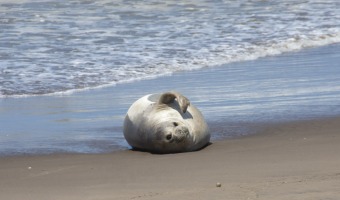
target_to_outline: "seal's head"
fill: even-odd
[[[164,122],[159,122],[153,121],[154,125],[150,131],[156,134],[149,134],[147,140],[149,145],[152,146],[152,151],[159,153],[171,153],[187,151],[193,142],[193,136],[191,132],[191,127],[187,124],[181,119],[181,117],[176,118],[163,118]]]

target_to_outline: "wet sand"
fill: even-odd
[[[338,199],[340,195],[339,187],[340,183],[340,117],[268,125],[260,128],[257,134],[244,137],[215,142],[201,151],[195,152],[165,155],[158,155],[128,150],[105,154],[65,154],[38,156],[0,157],[0,199],[12,200],[17,199],[35,200],[40,199],[80,199],[180,199],[189,200],[194,199],[266,199],[270,200],[317,199]],[[217,182],[221,183],[221,187],[216,187]]]

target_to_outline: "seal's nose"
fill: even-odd
[[[183,126],[178,126],[180,127],[176,128],[175,134],[176,138],[176,142],[177,141],[179,142],[184,140],[189,134],[189,129],[187,127]]]

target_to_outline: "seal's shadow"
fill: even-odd
[[[175,101],[167,105],[170,107],[174,109],[180,113],[183,119],[193,119],[193,117],[189,110],[188,110],[184,113],[181,112],[181,109],[179,104],[178,101]]]
[[[176,154],[191,153],[197,152],[203,150],[214,143],[210,142],[209,143],[199,149],[192,151],[177,152],[171,153],[162,153],[154,151],[147,150],[131,147],[131,149],[129,149],[129,151],[134,152],[141,152],[148,153],[154,155],[159,155],[172,154]]]

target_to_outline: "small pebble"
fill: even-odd
[[[222,186],[221,183],[217,182],[216,185],[216,187],[221,187]]]
[[[32,168],[33,167],[28,167],[28,170],[31,170]]]

